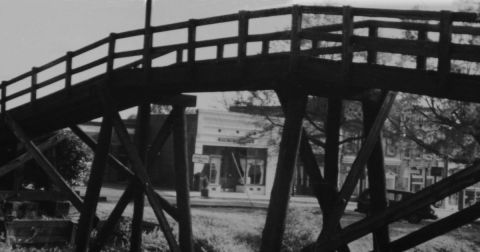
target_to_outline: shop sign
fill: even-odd
[[[246,138],[240,138],[222,137],[217,138],[218,142],[226,142],[230,143],[245,144],[249,144],[254,143],[254,139]]]
[[[209,155],[197,154],[193,154],[192,158],[192,162],[195,163],[206,164],[210,163],[210,157]]]

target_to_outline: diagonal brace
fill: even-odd
[[[12,118],[10,114],[6,113],[4,119],[6,124],[12,131],[15,135],[25,146],[27,150],[33,157],[47,175],[60,190],[65,192],[68,198],[72,203],[77,210],[81,211],[83,206],[83,202],[79,195],[77,195],[74,191],[68,184],[61,175],[47,159],[33,142],[27,135],[17,122]]]

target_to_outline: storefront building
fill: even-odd
[[[259,195],[269,195],[272,187],[276,165],[277,153],[276,132],[271,130],[265,130],[263,123],[265,119],[259,116],[225,111],[205,110],[199,109],[198,114],[198,122],[194,153],[208,158],[194,163],[194,174],[208,177],[208,188],[212,193],[219,192],[244,192]]]

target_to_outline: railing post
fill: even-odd
[[[183,49],[180,49],[176,51],[176,63],[182,63],[183,61]]]
[[[218,45],[217,46],[216,59],[219,60],[223,59],[224,49],[225,44],[224,46],[224,44],[220,44]]]
[[[147,22],[145,27],[144,42],[143,62],[142,66],[146,74],[145,84],[148,84],[148,76],[150,71],[152,67],[152,57],[153,37],[153,31],[149,22]]]
[[[108,82],[108,85],[111,85],[110,81],[114,67],[115,53],[116,35],[115,33],[111,33],[109,37],[108,48],[108,54],[106,68],[106,74]]]
[[[262,50],[261,52],[263,56],[264,54],[264,56],[269,54],[269,50],[270,40],[263,40],[262,43]]]
[[[418,55],[417,57],[416,55],[416,69],[419,70],[426,70],[426,58],[427,57]],[[426,41],[427,39],[427,32],[425,29],[421,29],[419,30],[418,31],[418,35],[417,40],[420,41]]]
[[[188,63],[189,63],[193,64],[195,60],[195,50],[196,32],[196,28],[197,22],[195,19],[191,19],[189,20],[188,29],[188,46],[187,59]]]
[[[37,89],[36,85],[37,83],[37,78],[38,68],[34,67],[33,67],[31,71],[31,90],[30,94],[31,98],[30,102],[32,103],[36,101],[37,95],[36,93]]]
[[[440,28],[439,34],[438,59],[438,68],[437,68],[440,86],[443,87],[446,85],[448,76],[450,72],[451,65],[450,56],[450,49],[452,29],[452,13],[449,11],[441,11],[440,18],[439,28]]]
[[[1,112],[4,117],[6,110],[6,97],[7,87],[7,83],[6,81],[2,81],[1,86],[1,92],[2,90],[1,97]]]
[[[238,14],[239,18],[238,25],[238,37],[237,58],[240,64],[243,62],[246,56],[247,49],[247,45],[249,20],[249,13],[246,11],[240,11]]]
[[[196,55],[195,57],[196,51],[196,32],[197,22],[194,18],[189,20],[188,29],[188,38],[187,63],[188,63],[190,79],[193,81],[195,77],[195,71],[194,69],[195,61]]]
[[[342,54],[343,74],[344,84],[347,85],[350,80],[350,76],[351,66],[353,58],[353,50],[351,41],[353,34],[353,9],[349,6],[343,6],[343,24],[342,33],[343,37],[342,42]]]
[[[377,60],[377,52],[375,49],[371,49],[367,51],[367,63],[370,64],[376,64]],[[368,35],[368,36],[371,41],[376,39],[378,36],[378,27],[374,24],[369,26]]]
[[[72,69],[73,53],[70,51],[66,53],[66,62],[65,81],[65,87],[68,91],[71,88],[72,84]]]
[[[300,35],[302,23],[302,11],[300,6],[296,5],[295,4],[292,8],[291,33],[290,31],[290,65],[289,69],[291,73],[297,70],[299,57],[300,55],[301,39]]]

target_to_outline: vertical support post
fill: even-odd
[[[382,212],[386,208],[388,204],[386,192],[386,182],[384,164],[383,148],[382,147],[381,136],[379,135],[371,154],[367,162],[367,167],[369,186],[369,190],[371,201],[371,214],[375,215],[377,213]],[[368,135],[382,104],[381,100],[369,97],[363,101],[362,105],[363,107],[364,135]],[[390,242],[388,224],[382,227],[373,231],[373,243],[374,251],[382,251],[380,252],[388,251],[388,247]]]
[[[185,108],[183,107],[175,106],[174,112],[176,112],[173,130],[174,145],[175,170],[177,203],[179,216],[179,244],[182,252],[193,252],[192,226],[190,209],[189,190],[189,177],[188,160],[186,143],[187,143],[185,115]]]
[[[37,86],[36,88],[37,81],[37,77],[38,69],[35,67],[33,67],[31,71],[31,93],[30,91],[31,98],[30,102],[32,103],[36,101],[37,97]]]
[[[145,201],[144,196],[144,192],[140,186],[136,186],[134,190],[134,209],[132,221],[132,231],[131,236],[130,251],[141,251],[142,237],[142,230],[143,214]],[[146,103],[138,106],[136,123],[135,140],[139,155],[143,162],[146,163],[146,151],[148,143],[148,135],[150,120],[150,103]]]
[[[451,65],[451,61],[450,56],[451,50],[450,43],[451,45],[452,23],[452,13],[449,11],[441,11],[440,16],[440,25],[439,23],[440,29],[439,33],[438,60],[438,67],[437,72],[438,70],[439,83],[440,87],[444,88],[448,80],[448,76],[450,73]]]
[[[76,252],[82,252],[87,251],[93,219],[94,219],[99,196],[105,169],[106,168],[112,132],[112,117],[108,115],[103,117],[103,119],[99,135],[99,141],[95,151],[95,155],[86,191],[85,201],[81,212],[76,240]]]
[[[130,240],[130,252],[142,251],[142,226],[145,200],[144,193],[140,186],[136,186],[134,190],[134,205],[132,223],[132,230]],[[138,106],[136,122],[135,137],[135,141],[141,160],[145,163],[147,145],[148,143],[148,135],[150,120],[150,103],[143,103]],[[145,85],[150,85],[150,77],[152,64],[151,57],[153,38],[151,26],[151,22],[152,0],[147,0],[146,4],[145,23],[143,62],[143,68]]]
[[[328,100],[328,107],[326,127],[325,159],[324,174],[326,182],[330,184],[331,187],[338,191],[338,175],[339,169],[338,164],[339,160],[339,145],[340,125],[342,113],[342,100],[331,96]]]
[[[342,68],[344,81],[344,85],[347,85],[349,82],[351,77],[350,75],[353,58],[353,47],[352,43],[353,29],[353,9],[349,6],[343,6],[343,15],[342,17],[343,21],[342,36],[343,34],[342,45]]]
[[[72,69],[73,53],[70,51],[66,53],[66,58],[65,62],[66,66],[65,77],[65,89],[69,90],[71,88],[72,84]]]
[[[286,218],[294,169],[295,168],[301,135],[302,123],[307,101],[306,95],[302,94],[297,94],[290,92],[286,107],[285,121],[282,136],[279,153],[279,157],[276,170],[275,178],[271,194],[267,217],[262,236],[262,242],[260,251],[264,252],[271,251],[280,251],[285,225],[285,218]]]

